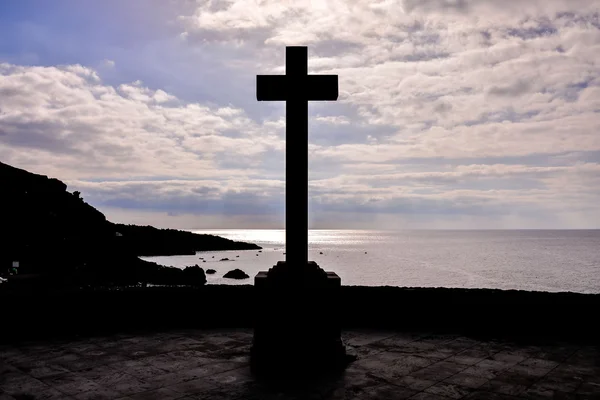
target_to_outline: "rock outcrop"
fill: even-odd
[[[235,269],[228,272],[224,275],[224,278],[235,279],[246,279],[250,276],[243,271],[239,269]]]
[[[197,265],[189,266],[184,268],[182,275],[184,284],[196,286],[200,286],[206,284],[206,277],[205,273],[203,269]]]

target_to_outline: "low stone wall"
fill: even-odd
[[[343,319],[345,327],[363,327],[430,330],[452,332],[475,335],[522,338],[534,336],[538,341],[544,338],[563,338],[567,340],[600,340],[600,325],[597,320],[600,309],[600,294],[558,293],[484,289],[372,287],[343,287],[344,314]]]
[[[592,294],[532,292],[477,289],[417,288],[342,286],[338,306],[324,305],[333,313],[339,313],[344,328],[401,329],[406,330],[420,329],[492,336],[530,336],[584,340],[600,338],[600,327],[596,320],[600,307],[600,295]],[[162,329],[251,327],[256,310],[253,286],[207,285],[199,288],[167,287],[134,288],[119,290],[76,291],[66,292],[0,292],[0,301],[2,305],[0,340],[5,341],[67,335],[90,335],[129,331]]]

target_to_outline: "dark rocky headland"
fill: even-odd
[[[195,268],[187,273],[177,268],[167,267],[141,260],[137,256],[174,255],[193,254],[197,251],[220,250],[256,250],[262,247],[250,243],[238,242],[212,235],[202,235],[171,229],[158,229],[151,226],[124,225],[111,222],[99,211],[84,201],[78,192],[67,192],[67,185],[60,180],[22,170],[0,162],[0,200],[1,226],[0,273],[6,273],[11,267],[13,261],[19,261],[18,275],[11,277],[8,282],[0,285],[5,287],[26,282],[33,282],[63,286],[76,285],[126,285],[142,283],[165,284],[186,284],[197,285],[205,275]]]

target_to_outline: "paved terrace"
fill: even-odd
[[[532,344],[497,341],[479,340],[463,336],[374,331],[346,331],[343,336],[350,352],[360,357],[348,366],[343,374],[318,382],[303,382],[283,388],[254,379],[250,372],[248,355],[252,337],[252,330],[225,330],[188,330],[163,333],[121,334],[107,337],[81,338],[69,341],[35,342],[0,347],[0,399],[137,399],[411,399],[415,400],[474,399],[600,399],[600,346],[563,343]]]

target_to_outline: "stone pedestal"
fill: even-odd
[[[315,262],[310,261],[303,267],[280,262],[267,272],[259,272],[255,278],[255,294],[257,302],[254,319],[254,335],[251,353],[251,365],[255,372],[273,374],[317,374],[343,367],[347,360],[345,348],[342,342],[339,316],[341,279],[336,273],[323,271]]]

